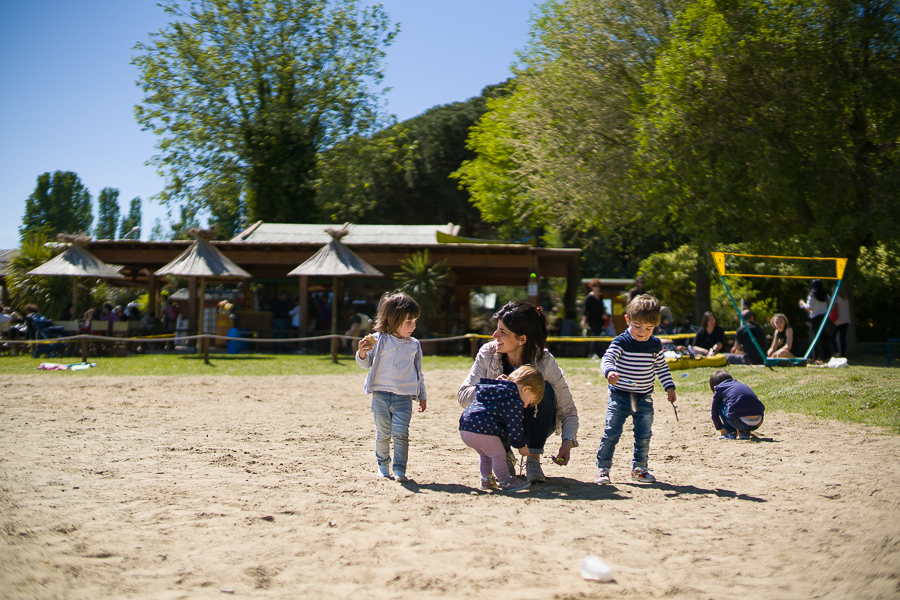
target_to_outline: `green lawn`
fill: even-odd
[[[751,386],[764,401],[769,410],[782,410],[819,417],[887,427],[900,434],[900,369],[884,366],[878,357],[862,357],[851,361],[852,366],[842,369],[790,367],[772,369],[738,366],[728,368],[735,378]],[[33,359],[29,357],[0,356],[0,375],[17,374],[39,374],[43,377],[142,376],[186,376],[209,375],[244,376],[356,374],[360,371],[351,355],[340,356],[337,365],[328,356],[272,355],[267,354],[211,355],[210,365],[204,365],[202,355],[149,354],[112,358],[96,358],[97,368],[76,372],[49,372],[35,370],[41,362],[77,363],[79,359]],[[708,378],[714,369],[693,369],[672,372],[682,399],[709,397]],[[603,384],[598,362],[585,359],[559,359],[567,375],[599,386]],[[472,362],[468,356],[425,356],[424,370],[450,369],[467,370]]]

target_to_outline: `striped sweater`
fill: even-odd
[[[606,378],[611,371],[619,373],[619,380],[615,386],[609,388],[621,392],[633,392],[641,394],[648,394],[653,392],[655,376],[659,378],[665,390],[674,389],[674,383],[663,353],[662,345],[659,338],[652,336],[645,342],[637,341],[628,330],[615,338],[604,355],[600,366]]]

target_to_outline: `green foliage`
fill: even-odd
[[[48,238],[41,233],[35,233],[23,239],[9,266],[8,282],[13,303],[20,308],[30,304],[35,304],[43,315],[51,319],[58,319],[65,305],[72,301],[72,288],[75,278],[67,277],[39,277],[28,275],[28,272],[45,263],[66,249],[62,246],[50,244]],[[87,308],[91,301],[91,291],[89,285],[82,281],[78,289],[78,306]]]
[[[399,289],[415,299],[422,311],[424,317],[435,316],[441,314],[446,304],[446,281],[449,268],[445,259],[433,265],[430,264],[430,254],[427,249],[407,256],[400,262],[400,271],[393,277],[399,284]]]
[[[475,236],[484,234],[488,229],[468,200],[470,196],[448,177],[464,161],[475,156],[466,147],[466,138],[470,128],[484,112],[486,99],[502,91],[496,86],[489,86],[481,95],[466,101],[437,106],[418,116],[385,129],[369,137],[359,136],[352,137],[320,154],[318,163],[317,202],[322,215],[332,222],[430,224],[437,222],[452,222],[461,226],[466,235]]]
[[[121,223],[120,234],[124,238],[136,240],[141,238],[141,225],[142,217],[141,206],[142,202],[140,197],[135,197],[130,202],[128,215],[124,217]]]
[[[879,341],[888,338],[900,338],[900,313],[896,309],[897,300],[900,296],[900,255],[895,242],[877,244],[870,247],[863,247],[858,260],[859,276],[855,297],[857,301],[853,307],[859,323],[858,334],[863,341]]]
[[[183,203],[195,213],[208,209],[220,234],[234,231],[240,215],[276,222],[308,222],[316,220],[314,174],[317,151],[330,147],[348,135],[367,133],[379,122],[380,105],[368,87],[381,83],[384,50],[396,33],[380,4],[367,8],[357,0],[254,0],[192,0],[188,3],[166,0],[162,5],[174,20],[164,29],[152,34],[150,44],[138,44],[133,62],[138,68],[145,99],[135,110],[138,123],[160,136],[155,164],[168,176],[167,187],[159,197],[165,204]]]
[[[118,189],[106,187],[102,189],[98,197],[98,218],[95,239],[117,239],[117,232],[119,224],[119,220],[120,208],[118,203],[119,191]]]
[[[27,198],[23,223],[19,230],[22,241],[30,236],[40,234],[49,237],[64,232],[75,234],[90,232],[92,219],[90,194],[74,172],[55,171],[52,175],[48,172],[38,176],[35,191]]]

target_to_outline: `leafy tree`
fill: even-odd
[[[380,104],[368,87],[382,81],[380,61],[396,33],[380,4],[366,9],[359,0],[191,0],[184,11],[177,0],[165,0],[161,6],[174,18],[168,27],[151,35],[150,44],[138,44],[133,62],[138,68],[145,101],[134,109],[139,123],[161,137],[154,162],[169,178],[160,198],[166,204],[185,202],[196,212],[208,208],[218,229],[230,230],[243,210],[252,221],[307,222],[316,220],[314,173],[317,151],[332,146],[348,135],[369,133],[379,122]]]
[[[51,319],[59,319],[64,306],[72,300],[72,288],[75,278],[67,277],[34,277],[27,273],[48,261],[66,249],[50,243],[51,238],[39,232],[27,236],[22,240],[16,254],[10,262],[8,279],[13,302],[21,308],[28,304],[35,304],[43,315]],[[78,289],[78,306],[87,308],[93,300],[91,290],[82,282]]]
[[[193,240],[194,236],[189,232],[193,229],[200,229],[200,224],[195,210],[192,206],[189,205],[180,207],[180,218],[178,222],[171,224],[171,240]]]
[[[102,189],[98,197],[98,218],[96,232],[96,239],[117,239],[117,231],[119,223],[120,208],[118,203],[119,191],[118,189],[106,187]]]
[[[130,239],[140,239],[141,235],[141,223],[142,217],[141,206],[142,202],[140,197],[136,197],[131,200],[128,215],[122,220],[120,232],[123,238],[127,237]]]
[[[26,201],[25,214],[19,232],[23,241],[30,236],[41,234],[47,237],[63,232],[73,233],[84,233],[90,231],[92,219],[91,195],[74,172],[55,171],[52,175],[48,172],[38,176],[35,190]]]
[[[451,222],[461,225],[466,235],[475,236],[484,234],[491,229],[480,217],[477,209],[470,204],[469,194],[448,176],[465,161],[475,156],[465,145],[469,130],[486,109],[486,100],[494,95],[503,93],[502,86],[488,86],[480,95],[466,101],[437,106],[416,117],[387,128],[367,138],[360,136],[349,138],[319,156],[318,203],[322,215],[333,222],[429,224],[436,222]]]
[[[149,241],[161,241],[171,239],[169,235],[167,235],[166,228],[165,226],[159,218],[156,218],[154,224],[154,225],[148,238]]]

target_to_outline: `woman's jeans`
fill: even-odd
[[[821,335],[814,349],[810,354],[810,358],[814,360],[817,359],[826,362],[830,360],[831,356],[831,340],[826,331],[822,331]],[[828,317],[825,313],[811,318],[810,325],[809,341],[811,343],[822,324],[823,320]]]
[[[390,450],[390,443],[393,438],[394,448],[393,473],[405,474],[407,465],[409,442],[409,426],[412,414],[412,403],[416,398],[410,395],[402,396],[387,392],[373,392],[371,406],[374,416],[376,431],[376,457],[379,471],[384,475],[389,474],[388,468],[391,461]]]
[[[606,425],[597,455],[596,467],[610,469],[614,452],[622,432],[624,423],[628,416],[633,418],[634,446],[632,468],[646,468],[648,464],[649,446],[652,434],[651,429],[654,416],[654,410],[651,394],[640,394],[610,390],[606,418]]]
[[[533,406],[525,407],[524,428],[525,435],[528,442],[529,452],[533,454],[542,454],[547,439],[554,430],[556,423],[556,398],[555,391],[549,383],[545,382],[544,394],[541,402],[537,406],[537,415]]]

